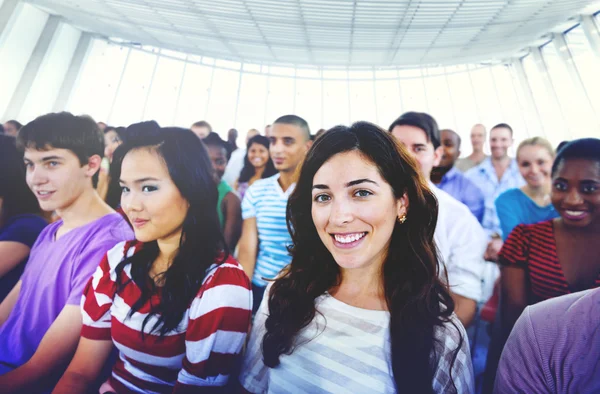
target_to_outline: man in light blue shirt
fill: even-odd
[[[287,247],[293,244],[286,224],[286,213],[287,201],[295,186],[295,173],[311,145],[309,126],[305,120],[295,115],[287,115],[279,118],[274,122],[269,138],[270,142],[269,152],[278,173],[272,177],[256,181],[246,192],[242,204],[243,227],[239,247],[238,259],[244,270],[252,281],[253,299],[253,313],[258,309],[267,285],[265,279],[273,279],[291,260]]]
[[[521,175],[516,161],[508,156],[508,149],[513,145],[513,130],[508,124],[502,123],[493,127],[490,132],[491,157],[487,158],[479,165],[466,172],[465,176],[481,189],[485,199],[485,209],[482,224],[488,235],[490,240],[485,256],[487,261],[496,261],[498,252],[502,246],[502,233],[494,202],[500,194],[510,189],[522,187],[526,183]]]

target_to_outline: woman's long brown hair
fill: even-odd
[[[357,122],[350,127],[340,126],[334,127],[317,140],[310,150],[302,167],[296,189],[290,197],[287,208],[287,220],[293,243],[291,248],[292,262],[272,286],[268,301],[269,315],[266,321],[266,333],[263,340],[263,353],[265,366],[276,367],[282,354],[290,355],[296,346],[302,346],[294,341],[299,332],[315,318],[315,299],[340,284],[340,270],[332,256],[320,239],[312,219],[312,188],[314,175],[326,161],[340,153],[356,151],[376,165],[381,175],[391,187],[396,198],[408,195],[409,209],[405,224],[396,223],[387,256],[382,269],[385,295],[390,316],[391,351],[393,376],[398,388],[407,393],[431,393],[435,365],[431,362],[436,359],[435,328],[448,323],[455,307],[447,286],[438,276],[440,272],[437,249],[433,239],[438,213],[437,200],[418,171],[416,163],[405,150],[387,133],[375,125],[365,122]],[[458,347],[454,352],[453,365],[463,340],[462,336]]]

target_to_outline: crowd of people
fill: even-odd
[[[311,133],[308,123],[298,115],[283,115],[262,130],[248,130],[243,147],[237,147],[238,130],[229,129],[226,141],[203,120],[188,128],[162,127],[152,120],[120,128],[64,112],[42,115],[24,126],[13,120],[5,122],[0,140],[0,393],[498,393],[600,393],[600,252],[600,139],[590,138],[562,142],[556,149],[544,138],[534,137],[520,142],[514,159],[508,155],[514,141],[510,124],[474,125],[469,136],[473,153],[461,159],[461,136],[455,130],[439,128],[434,116],[406,111],[386,129],[365,121]],[[492,155],[483,153],[488,140]]]

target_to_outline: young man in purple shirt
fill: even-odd
[[[455,165],[460,153],[461,138],[457,133],[449,129],[445,129],[440,131],[443,152],[439,166],[434,168],[431,174],[431,181],[441,189],[445,191],[453,197],[467,206],[481,224],[484,214],[484,197],[482,192],[473,182],[468,179],[457,169]]]
[[[551,299],[526,308],[514,327],[502,353],[496,378],[494,393],[526,393],[531,394],[554,393],[600,393],[600,287]]]
[[[61,219],[45,228],[31,250],[29,261],[21,278],[0,306],[0,386],[2,393],[13,393],[47,391],[52,387],[72,358],[80,336],[82,320],[79,304],[83,290],[105,253],[120,241],[133,239],[133,233],[121,215],[115,212],[99,197],[94,188],[96,183],[104,148],[103,137],[95,122],[91,118],[73,116],[67,112],[40,116],[21,129],[17,143],[24,152],[27,183],[37,198],[43,211],[55,211]]]

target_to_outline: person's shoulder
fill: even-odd
[[[518,200],[521,200],[524,195],[519,188],[512,188],[503,192],[497,197],[496,201],[502,202],[506,202]]]
[[[93,222],[92,227],[106,238],[113,238],[119,241],[134,239],[134,234],[132,228],[122,215],[117,212],[112,212],[100,218]]]
[[[34,214],[20,214],[22,215],[17,215],[13,217],[8,220],[8,225],[16,224],[20,225],[24,224],[34,226],[45,227],[49,224],[44,218],[38,215]]]
[[[108,250],[106,254],[106,258],[111,269],[114,270],[118,264],[126,258],[131,257],[138,252],[143,248],[143,243],[135,240],[129,241],[122,241],[118,243],[109,250]]]
[[[233,256],[229,255],[224,258],[222,254],[216,260],[214,264],[207,270],[207,274],[198,293],[199,298],[208,290],[223,286],[231,290],[228,292],[233,296],[237,294],[235,289],[243,291],[251,291],[251,286],[249,278],[245,273],[241,265]]]
[[[49,224],[46,220],[40,216],[33,214],[22,214],[10,218],[2,229],[2,232],[9,231],[14,231],[25,230],[38,233],[39,234]]]
[[[574,343],[573,337],[588,338],[579,345],[588,346],[594,341],[593,337],[600,338],[600,333],[597,329],[600,321],[600,288],[596,288],[550,299],[527,307],[523,313],[521,319],[527,319],[529,328],[538,340],[538,345],[543,352],[561,352],[567,348],[572,352],[577,352],[582,348]],[[562,353],[561,357],[567,357]]]
[[[459,214],[461,215],[465,212],[470,212],[467,206],[459,201],[451,195],[445,191],[437,187],[432,187],[432,191],[438,200],[440,214],[452,213],[457,215]]]
[[[476,177],[480,174],[481,174],[486,171],[485,170],[490,164],[490,158],[486,157],[482,162],[468,170],[467,170],[464,174],[467,178]]]

